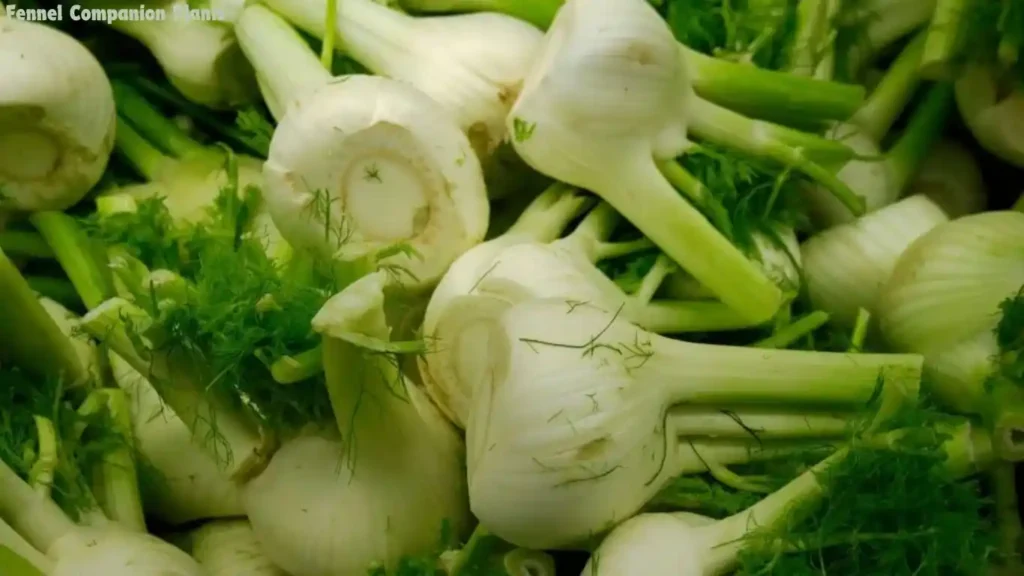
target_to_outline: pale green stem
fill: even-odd
[[[961,32],[964,16],[971,6],[970,0],[936,0],[930,24],[926,32],[926,39],[919,64],[921,72],[928,79],[940,81],[950,80],[952,74],[951,61],[957,54],[961,46],[962,37]]]
[[[57,434],[52,421],[40,416],[34,416],[37,436],[37,448],[36,460],[33,464],[29,473],[29,483],[40,497],[47,498],[51,496],[55,473],[59,460],[59,456]]]
[[[775,331],[772,335],[753,344],[754,348],[773,349],[784,349],[821,327],[829,321],[829,315],[822,311],[815,311],[798,319]]]
[[[889,131],[913,96],[921,81],[919,63],[924,46],[925,38],[924,33],[920,33],[913,39],[890,66],[868,99],[852,118],[851,123],[856,125],[862,133],[868,136],[875,142],[880,142]]]
[[[2,251],[0,251],[0,328],[0,350],[4,350],[4,357],[39,378],[55,377],[63,379],[64,386],[77,386],[86,383],[90,377],[90,373],[79,357],[70,339],[64,335],[39,302],[33,290]]]
[[[686,406],[677,406],[669,409],[667,417],[671,423],[671,428],[678,438],[696,438],[754,440],[772,440],[834,438],[842,438],[849,434],[852,413],[829,413],[804,410],[795,410],[749,407],[727,407],[713,408]]]
[[[857,315],[848,350],[850,353],[862,352],[866,338],[871,317],[870,312],[864,308],[860,308]]]
[[[788,58],[787,69],[791,74],[826,79],[831,79],[831,66],[834,62],[833,55],[834,48],[835,20],[841,9],[841,0],[800,0],[796,14],[796,30]]]
[[[618,242],[610,242],[600,243],[595,246],[594,251],[597,261],[622,257],[657,248],[655,244],[645,237],[634,240]]]
[[[164,115],[131,86],[118,80],[112,80],[112,86],[117,105],[118,114],[129,122],[143,137],[178,159],[208,152],[205,147],[190,137],[175,123]]]
[[[941,137],[947,121],[953,110],[955,104],[952,85],[945,83],[932,85],[920,105],[914,110],[906,129],[891,148],[884,154],[894,190],[903,191],[913,178],[921,164],[928,155],[932,147]]]
[[[336,30],[335,26],[327,26],[323,38],[320,57],[322,66],[329,72],[333,72],[333,60],[335,48]],[[325,22],[334,22],[337,18],[337,4],[338,0],[326,0],[326,7]]]
[[[844,162],[853,156],[853,151],[843,144],[813,135],[750,119],[706,101],[695,99],[690,128],[695,135],[720,145],[755,156],[767,158],[804,173],[830,191],[855,216],[863,215],[866,202],[846,184],[837,178],[834,172],[814,162],[809,158],[830,156],[829,162]]]
[[[691,70],[693,87],[698,95],[717,104],[758,117],[776,118],[781,121],[786,119],[813,120],[846,120],[862,105],[865,95],[864,87],[814,79],[762,69],[707,56],[680,44],[680,48]]]
[[[678,268],[676,264],[667,256],[663,254],[659,254],[653,266],[643,278],[639,287],[632,297],[636,302],[644,304],[649,304],[658,290],[669,274]]]
[[[323,372],[323,361],[321,345],[294,355],[282,356],[271,363],[270,370],[271,374],[275,381],[282,384],[291,384],[303,381],[313,377]]]
[[[50,573],[53,567],[52,561],[30,544],[0,517],[0,565],[5,569],[4,576],[44,576]]]
[[[126,529],[142,533],[146,533],[146,527],[135,460],[134,440],[131,411],[125,391],[119,389],[102,389],[114,429],[123,439],[123,444],[111,449],[106,453],[99,471],[101,482],[96,492],[106,516]]]
[[[149,181],[159,181],[174,170],[179,165],[177,161],[165,155],[138,132],[123,118],[118,114],[116,130],[116,150],[132,167],[139,175]]]
[[[535,239],[539,242],[550,242],[560,237],[571,221],[580,215],[596,201],[584,195],[573,187],[556,181],[532,201],[506,233],[506,235],[524,235]]]
[[[105,254],[100,254],[100,249],[78,224],[73,217],[61,212],[37,212],[30,216],[30,220],[49,245],[59,263],[87,308],[93,308],[114,294],[113,281],[110,271],[105,265],[106,261]]]
[[[402,5],[410,10],[427,13],[498,12],[509,15],[533,24],[539,28],[544,29],[550,24],[562,4],[562,0],[403,0]]]
[[[244,9],[235,26],[235,32],[239,45],[256,72],[266,99],[280,104],[282,109],[273,111],[277,120],[295,102],[331,81],[332,75],[327,71],[302,37],[281,17],[261,5],[250,5]]]
[[[43,237],[36,233],[17,230],[0,230],[0,249],[10,256],[15,257],[39,259],[49,259],[55,256]]]
[[[483,540],[491,536],[490,532],[479,523],[474,529],[465,545],[457,552],[448,569],[448,576],[462,576],[466,569],[475,551]]]
[[[660,171],[676,190],[680,192],[696,207],[704,213],[720,232],[728,238],[733,238],[732,225],[728,214],[723,205],[713,196],[708,188],[698,179],[674,160],[657,162]]]
[[[0,459],[0,517],[7,521],[12,528],[37,550],[49,550],[56,541],[76,530],[76,526],[51,499],[39,495]]]

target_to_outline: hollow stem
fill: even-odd
[[[88,369],[82,362],[69,338],[64,335],[58,326],[41,305],[32,289],[4,253],[0,251],[0,338],[0,348],[3,352],[4,357],[37,376],[62,378],[65,386],[76,386],[85,383],[90,377]]]
[[[889,170],[893,189],[901,191],[910,183],[922,163],[927,157],[933,146],[941,137],[948,119],[953,111],[955,103],[952,85],[945,83],[934,84],[929,90],[922,102],[913,113],[906,129],[891,148],[885,154],[885,161]]]
[[[826,324],[829,320],[829,315],[822,311],[814,311],[794,321],[775,331],[772,335],[753,344],[754,348],[773,349],[784,349]]]
[[[865,212],[865,201],[846,184],[837,178],[834,172],[814,162],[809,158],[829,156],[836,163],[845,155],[844,161],[852,157],[853,151],[843,144],[813,135],[746,118],[730,110],[696,99],[690,127],[695,135],[721,145],[756,156],[768,158],[804,173],[827,189],[857,217]]]
[[[283,356],[272,362],[270,369],[271,374],[275,381],[282,384],[291,384],[303,381],[323,372],[323,357],[321,345],[297,354]]]
[[[101,390],[115,431],[124,442],[107,452],[99,470],[100,485],[96,491],[106,517],[128,530],[145,533],[146,529],[135,459],[134,439],[131,410],[124,390],[108,388]]]
[[[490,532],[480,524],[477,524],[466,543],[455,555],[448,569],[447,575],[452,576],[462,576],[469,565],[474,553],[478,548],[481,542],[491,536]]]
[[[112,80],[112,85],[119,116],[125,119],[146,139],[173,156],[180,158],[207,152],[206,148],[191,138],[171,120],[167,118],[130,85],[118,80]]]
[[[807,439],[830,437],[835,438],[842,437],[849,433],[852,414],[843,415],[809,411],[777,410],[754,407],[746,407],[711,409],[686,406],[678,406],[670,409],[667,415],[672,429],[679,438],[706,438],[717,439],[728,438],[754,440]]]
[[[862,105],[866,93],[863,87],[775,72],[707,56],[680,44],[680,48],[690,67],[694,89],[701,97],[722,106],[757,117],[781,119],[794,118],[805,122],[809,120],[846,120]]]
[[[53,258],[54,254],[45,240],[38,233],[16,230],[0,230],[0,247],[8,256],[25,258],[44,259]]]
[[[110,297],[114,295],[113,280],[109,268],[99,263],[107,261],[100,249],[71,216],[61,212],[36,212],[29,219],[46,241],[86,307],[91,309]]]
[[[921,72],[926,78],[933,80],[949,80],[952,73],[950,66],[951,61],[959,51],[962,37],[961,32],[964,16],[968,11],[971,4],[970,0],[936,0],[930,24],[926,32],[926,41],[923,47],[919,64]]]
[[[913,96],[921,81],[919,64],[925,43],[925,33],[920,33],[913,39],[890,66],[864,104],[852,118],[851,123],[855,124],[861,132],[869,137],[875,142],[879,142],[884,138]]]
[[[267,100],[278,103],[282,108],[270,110],[278,120],[293,103],[331,81],[332,76],[324,67],[302,37],[283,19],[263,6],[251,4],[243,10],[235,26],[235,33],[240,47],[257,73],[261,88]]]
[[[40,496],[0,459],[0,517],[7,521],[12,528],[37,550],[49,550],[54,543],[64,536],[73,532],[76,528],[74,524],[50,498]]]

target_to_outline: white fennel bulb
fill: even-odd
[[[96,58],[74,38],[52,27],[0,15],[0,66],[4,80],[0,86],[0,170],[0,209],[22,211],[62,210],[76,204],[100,179],[106,168],[114,144],[115,126],[115,105],[107,75]]]
[[[908,44],[889,68],[869,98],[849,121],[834,128],[832,137],[849,145],[859,156],[837,171],[837,176],[864,199],[869,213],[888,205],[900,198],[943,130],[947,118],[955,107],[952,88],[947,84],[939,84],[931,87],[921,102],[912,113],[906,129],[896,138],[888,150],[882,151],[881,144],[921,84],[920,62],[925,42],[925,34],[921,33]],[[855,220],[847,208],[825,189],[810,186],[805,195],[812,220],[820,230]]]
[[[1004,86],[995,71],[976,64],[968,67],[959,73],[955,85],[957,102],[961,115],[977,141],[989,152],[1018,167],[1024,167],[1024,89],[1017,80],[1009,80],[1010,85]]]
[[[36,492],[10,469],[6,463],[0,462],[0,516],[30,544],[37,550],[44,551],[53,566],[47,576],[206,576],[199,565],[185,553],[149,534],[126,530],[115,524],[94,520],[98,525],[83,527],[72,522],[56,504],[46,496]]]
[[[519,87],[533,62],[543,34],[526,22],[499,13],[482,13],[441,17],[415,17],[389,8],[373,0],[346,0],[337,3],[337,16],[333,25],[341,50],[373,73],[408,82],[441,105],[453,115],[482,159],[490,155],[505,138],[505,119],[518,94]],[[265,4],[301,29],[321,39],[326,35],[326,0],[270,0]]]
[[[814,308],[828,312],[831,320],[842,326],[852,326],[861,308],[873,313],[882,288],[889,279],[901,255],[914,241],[949,219],[945,212],[927,196],[918,194],[904,199],[849,223],[833,227],[809,238],[800,246],[807,291]]]
[[[552,178],[590,190],[605,200],[683,268],[725,303],[756,324],[772,317],[781,305],[783,293],[676,191],[659,170],[655,160],[667,160],[686,152],[688,132],[719,144],[788,163],[808,173],[841,196],[852,210],[859,211],[861,202],[831,172],[809,160],[805,155],[836,154],[848,158],[851,151],[843,144],[800,133],[796,144],[794,131],[749,119],[703,100],[694,93],[688,63],[662,17],[643,0],[571,0],[562,7],[548,31],[535,66],[531,70],[506,122],[517,152],[532,167]],[[802,153],[788,143],[801,146]]]
[[[462,535],[470,521],[466,499],[462,441],[425,395],[407,380],[387,353],[389,333],[384,314],[385,272],[377,272],[361,279],[330,299],[313,320],[313,328],[323,335],[326,380],[338,428],[320,435],[306,435],[286,443],[274,456],[266,470],[246,485],[245,501],[249,519],[264,552],[273,562],[295,576],[363,576],[373,563],[393,569],[402,556],[424,554],[434,549],[443,525]]]
[[[284,571],[272,564],[262,551],[253,533],[249,522],[243,519],[208,522],[189,534],[191,553],[209,576],[288,576]]]
[[[459,350],[461,363],[475,363],[482,380],[474,392],[467,433],[470,503],[473,512],[491,532],[516,545],[540,549],[574,547],[634,514],[673,477],[770,456],[772,444],[730,439],[678,437],[687,413],[674,417],[673,407],[752,405],[806,408],[827,406],[846,411],[862,409],[876,393],[897,402],[917,391],[922,359],[915,355],[856,355],[745,348],[687,343],[648,333],[619,317],[617,311],[556,299],[527,301],[513,306]]]
[[[146,20],[119,19],[110,24],[113,28],[138,40],[150,50],[172,85],[191,101],[216,109],[228,109],[257,101],[259,94],[254,72],[239,48],[231,27],[231,21],[209,21],[198,18],[184,16],[183,12],[197,7],[183,0],[175,0],[163,6],[169,15],[166,19]],[[240,11],[242,2],[223,3],[232,11],[223,15],[228,18]]]
[[[944,210],[951,219],[983,211],[987,203],[987,188],[980,168],[973,152],[957,141],[948,139],[937,142],[923,162],[907,189],[910,194],[924,194]]]
[[[438,322],[452,300],[469,293],[492,265],[496,256],[507,247],[530,242],[551,242],[557,239],[575,218],[582,214],[592,201],[588,196],[573,188],[560,184],[553,184],[530,203],[517,220],[504,234],[472,247],[452,263],[432,293],[424,314],[421,333],[435,339]],[[434,350],[428,354],[417,358],[420,376],[431,399],[450,421],[461,427],[466,426],[462,418],[468,405],[468,396],[455,379],[433,379]],[[435,350],[439,347],[430,345]]]
[[[236,29],[242,46],[278,102],[290,103],[275,132],[263,172],[266,184],[265,199],[274,222],[288,243],[328,258],[351,253],[361,254],[400,244],[412,249],[382,259],[382,265],[402,268],[398,281],[411,290],[433,286],[457,257],[484,238],[488,226],[489,205],[481,167],[469,141],[450,114],[422,92],[403,82],[380,77],[356,75],[332,79],[297,33],[265,7],[253,6],[244,9]]]
[[[581,574],[585,576],[719,576],[732,573],[736,569],[740,555],[748,545],[760,541],[750,537],[763,530],[767,532],[792,525],[814,509],[828,491],[829,470],[842,464],[849,451],[841,449],[749,508],[722,519],[715,519],[687,512],[640,514],[625,521],[609,533],[594,552]],[[970,424],[961,424],[952,429],[942,448],[948,457],[943,467],[955,477],[971,476],[991,464],[991,441],[985,434],[971,428]]]
[[[750,323],[720,302],[702,301],[693,302],[651,298],[668,272],[658,263],[645,278],[645,286],[635,294],[628,294],[596,266],[598,260],[611,254],[618,255],[651,248],[647,241],[612,243],[607,241],[621,218],[607,203],[600,203],[568,237],[549,243],[523,242],[508,246],[491,256],[490,263],[472,278],[467,290],[452,300],[453,294],[442,295],[448,304],[429,325],[425,323],[423,333],[432,347],[420,360],[421,374],[428,390],[454,415],[453,423],[465,428],[474,388],[487,376],[479,373],[459,360],[458,350],[479,336],[477,328],[487,326],[514,304],[531,299],[554,298],[621,311],[621,317],[655,333],[705,332],[749,327]],[[450,272],[461,276],[469,270],[456,269],[457,263]]]
[[[109,361],[115,382],[127,395],[132,416],[135,447],[146,463],[160,475],[156,481],[140,486],[147,514],[171,525],[178,525],[201,519],[244,516],[239,489],[221,469],[217,461],[193,440],[191,431],[174,412],[172,408],[162,402],[159,395],[146,378],[116,354],[110,352]]]
[[[1020,333],[1021,288],[1024,284],[1024,213],[1003,211],[971,215],[940,225],[919,239],[903,253],[882,292],[877,308],[882,333],[891,348],[919,353],[925,357],[926,380],[937,400],[950,409],[983,416],[996,428],[996,446],[1020,454],[1019,434],[1024,428],[1024,402],[1017,391],[1020,383],[1007,380],[1003,366],[1021,355],[1013,336]]]

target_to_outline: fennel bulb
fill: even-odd
[[[270,560],[296,576],[363,576],[374,562],[392,569],[403,556],[427,553],[436,546],[439,530],[446,521],[457,535],[468,527],[462,441],[424,394],[403,376],[394,362],[386,356],[390,331],[384,316],[384,288],[388,281],[386,272],[377,272],[360,279],[329,300],[313,321],[313,328],[324,336],[325,375],[338,428],[323,435],[305,435],[284,444],[264,471],[245,487],[245,505],[256,536]]]
[[[114,144],[115,124],[115,106],[109,82],[101,65],[87,49],[71,36],[50,26],[12,19],[0,13],[0,67],[4,79],[0,90],[0,210],[30,211],[62,210],[76,204],[100,179],[105,170]]]
[[[720,520],[688,512],[640,514],[625,521],[609,533],[595,551],[582,572],[583,576],[719,576],[732,573],[736,569],[740,554],[749,547],[767,544],[757,536],[793,526],[813,511],[828,493],[830,481],[843,481],[842,472],[833,477],[829,472],[836,468],[841,469],[846,458],[857,458],[844,447],[749,508]],[[965,423],[955,427],[942,445],[948,459],[938,466],[955,478],[969,476],[991,465],[991,441]],[[805,546],[818,546],[822,544],[808,541]],[[886,435],[897,435],[901,429]]]
[[[953,140],[938,141],[923,161],[908,188],[909,194],[922,194],[928,197],[940,207],[951,219],[983,211],[987,203],[987,188],[979,165],[973,153],[963,145]]]
[[[679,475],[759,458],[759,443],[678,437],[674,406],[771,405],[782,407],[832,406],[847,410],[863,408],[876,392],[895,401],[916,393],[923,359],[917,355],[837,354],[692,344],[651,334],[622,319],[619,313],[557,299],[528,301],[513,306],[459,349],[460,361],[473,367],[481,380],[474,392],[467,433],[470,502],[472,511],[491,532],[516,545],[539,549],[573,547],[637,512],[666,482]]]
[[[434,100],[453,115],[481,159],[485,160],[506,137],[505,119],[518,94],[519,87],[533,62],[543,34],[531,25],[511,17],[496,13],[482,13],[443,17],[414,17],[389,8],[373,0],[345,0],[337,3],[337,13],[333,26],[342,50],[373,73],[409,83]],[[327,32],[325,19],[327,0],[267,0],[266,5],[303,30],[321,40]]]
[[[686,152],[688,130],[713,142],[761,156],[782,160],[812,175],[840,195],[849,208],[859,213],[863,204],[832,173],[804,157],[825,150],[842,155],[851,153],[845,145],[800,133],[802,152],[786,144],[794,132],[751,120],[700,99],[692,90],[689,67],[666,24],[652,7],[641,0],[570,0],[561,8],[545,38],[539,58],[527,78],[507,121],[516,151],[529,165],[548,176],[593,191],[604,199],[689,273],[753,324],[770,319],[782,304],[782,292],[673,188],[658,169],[654,159],[666,160]]]
[[[748,321],[720,302],[688,302],[651,298],[667,273],[657,263],[644,282],[655,284],[629,295],[595,266],[598,260],[611,254],[620,255],[651,248],[647,241],[612,243],[607,241],[621,218],[607,203],[600,203],[568,237],[550,243],[518,242],[492,254],[486,268],[475,267],[476,276],[466,277],[470,266],[460,267],[458,260],[449,273],[470,284],[462,294],[446,293],[432,299],[439,311],[430,324],[424,323],[424,335],[431,343],[431,351],[419,359],[421,377],[434,398],[438,398],[458,426],[465,428],[474,389],[482,382],[481,377],[458,351],[478,336],[477,328],[491,323],[515,303],[537,298],[554,298],[611,309],[620,308],[623,318],[656,333],[701,332],[749,327]]]
[[[432,552],[444,522],[460,535],[468,524],[462,441],[426,396],[402,376],[388,352],[403,344],[389,342],[389,329],[384,320],[384,287],[388,280],[387,272],[380,271],[364,277],[330,299],[312,323],[315,330],[324,335],[323,354],[327,388],[336,421],[333,429],[310,429],[287,439],[272,453],[259,428],[203,389],[202,363],[194,356],[174,356],[170,351],[139,348],[127,333],[153,323],[146,311],[116,297],[89,312],[82,325],[139,371],[145,371],[162,398],[180,415],[202,446],[218,459],[224,473],[240,484],[243,505],[261,549],[273,563],[294,576],[363,576],[373,562],[392,568],[403,556]]]
[[[889,68],[872,94],[851,120],[834,128],[833,137],[846,143],[860,155],[838,170],[837,176],[865,199],[868,214],[897,200],[911,181],[934,143],[941,135],[947,119],[954,106],[953,88],[944,83],[930,87],[925,97],[912,114],[907,127],[883,154],[880,145],[920,84],[919,66],[925,39],[923,32],[912,40]],[[806,197],[812,219],[820,230],[855,220],[848,209],[826,190],[815,187],[808,189]]]
[[[881,331],[887,343],[895,349],[923,354],[926,380],[937,400],[950,410],[983,416],[995,427],[997,447],[1009,454],[1020,454],[1019,434],[1024,425],[1024,400],[1019,398],[1019,383],[1013,380],[1011,364],[1019,353],[1013,339],[1020,329],[1017,325],[1024,277],[1024,213],[1007,211],[969,215],[938,226],[917,240],[902,254],[881,293],[877,308]]]
[[[396,280],[412,290],[435,285],[453,260],[484,238],[488,226],[489,206],[481,166],[466,135],[462,133],[451,115],[419,90],[401,81],[358,75],[332,79],[297,33],[278,17],[262,6],[248,6],[243,12],[235,29],[242,47],[265,82],[274,102],[287,103],[287,112],[275,130],[264,172],[267,209],[284,238],[296,248],[305,248],[324,258],[361,255],[399,244],[409,249],[382,259],[382,266],[401,270]]]
[[[955,83],[956,99],[961,115],[975,138],[986,150],[1012,164],[1024,168],[1024,85],[1017,79],[1001,80],[996,71],[980,65],[968,67],[960,72]]]
[[[246,520],[221,520],[207,523],[189,534],[189,541],[192,555],[204,569],[209,576],[289,576],[272,564],[262,552],[249,524]]]
[[[592,202],[588,197],[576,189],[560,184],[554,184],[537,196],[527,207],[512,226],[502,235],[472,247],[453,262],[432,293],[423,317],[422,333],[435,339],[438,322],[452,300],[469,293],[492,265],[496,256],[507,247],[530,242],[554,242],[574,219],[581,215]],[[432,353],[416,358],[425,389],[435,404],[450,421],[460,427],[465,427],[463,416],[468,409],[468,395],[450,379],[435,379],[433,375],[435,371]]]
[[[170,525],[178,525],[201,519],[243,516],[244,512],[238,487],[228,479],[214,458],[197,445],[187,425],[174,413],[173,409],[162,402],[158,393],[146,378],[115,353],[109,353],[109,361],[115,383],[127,394],[130,405],[136,449],[148,465],[160,473],[158,481],[143,485],[141,489],[147,513]]]
[[[852,327],[861,308],[874,313],[881,292],[901,255],[916,240],[949,219],[945,212],[927,196],[917,194],[880,209],[850,223],[839,225],[819,233],[805,241],[800,248],[807,291],[814,308],[828,312],[831,320],[841,326]]]
[[[252,68],[245,59],[232,33],[231,24],[244,3],[239,0],[220,1],[204,6],[182,0],[160,1],[159,8],[166,11],[167,17],[162,19],[133,19],[122,17],[107,23],[114,29],[140,42],[151,52],[173,86],[190,101],[215,109],[228,109],[257,101],[258,89]],[[118,9],[126,7],[119,0],[88,0],[82,3],[86,9]],[[205,20],[199,17],[184,15],[191,9],[213,9],[226,20]]]
[[[149,534],[129,530],[99,518],[92,518],[94,525],[86,527],[75,525],[49,497],[38,493],[13,472],[4,462],[0,461],[0,516],[30,544],[37,550],[43,551],[53,564],[48,576],[204,576],[204,572],[187,554]]]

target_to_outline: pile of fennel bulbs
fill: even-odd
[[[116,11],[104,27],[36,19],[63,0],[0,9],[0,576],[807,576],[1024,574],[1016,468],[1024,454],[1024,9],[1011,0],[371,0],[163,1],[151,8],[207,10],[218,17],[146,21],[120,1],[90,0],[84,7]]]

